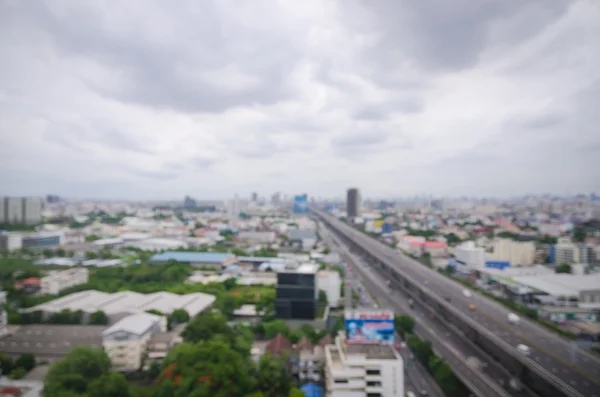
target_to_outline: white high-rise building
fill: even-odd
[[[341,281],[340,274],[336,271],[330,271],[322,270],[317,273],[317,277],[316,281],[318,290],[322,290],[326,293],[329,307],[337,307],[340,305],[341,293]]]
[[[477,247],[473,241],[468,241],[460,245],[455,248],[455,258],[459,265],[465,266],[470,270],[479,269],[484,267],[485,265],[484,249],[481,247]]]
[[[335,341],[335,345],[326,345],[325,350],[325,370],[327,395],[331,397],[363,397],[367,396],[404,397],[404,365],[402,357],[396,352],[393,345],[359,345],[346,343],[345,334],[341,331]]]
[[[0,223],[13,224],[21,224],[36,225],[42,222],[43,199],[36,197],[28,197],[24,198],[20,197],[0,197]]]

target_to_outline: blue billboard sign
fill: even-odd
[[[308,213],[308,202],[307,195],[305,194],[303,195],[298,195],[294,197],[294,205],[293,207],[294,213],[299,214],[304,214]]]
[[[488,268],[500,269],[501,270],[511,266],[511,263],[508,261],[486,261],[484,265]]]
[[[391,233],[393,232],[393,228],[392,224],[388,223],[384,223],[382,227],[382,232],[385,233]]]
[[[358,311],[347,311],[345,315],[345,325],[347,342],[351,344],[380,344],[393,345],[395,340],[394,317],[394,313],[390,311]]]

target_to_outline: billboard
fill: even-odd
[[[361,310],[351,310],[345,312],[345,324],[347,343],[354,344],[386,344],[393,345],[395,336],[394,321],[394,314],[392,311],[384,310],[371,311]]]
[[[487,268],[491,268],[503,270],[504,269],[511,266],[511,262],[507,261],[486,261],[485,263],[485,267]]]
[[[392,224],[388,223],[384,223],[382,227],[382,232],[385,233],[391,233],[393,232],[393,228]]]
[[[298,195],[294,197],[294,205],[293,207],[294,213],[299,214],[304,214],[308,213],[308,202],[307,195],[305,194],[303,195]]]

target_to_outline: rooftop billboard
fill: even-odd
[[[394,312],[387,310],[379,310],[375,311],[361,310],[350,310],[345,312],[345,325],[347,342],[351,344],[386,344],[393,345],[395,333],[394,324]]]
[[[299,214],[304,214],[308,213],[308,204],[307,195],[305,194],[303,195],[298,195],[294,197],[294,205],[293,207],[294,213]]]

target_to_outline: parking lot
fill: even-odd
[[[25,353],[30,353],[35,354],[38,360],[44,360],[53,361],[66,355],[74,346],[85,345],[96,347],[102,347],[102,331],[107,327],[103,326],[59,325],[23,325],[18,328],[11,334],[6,335],[0,339],[0,352],[15,356]]]

